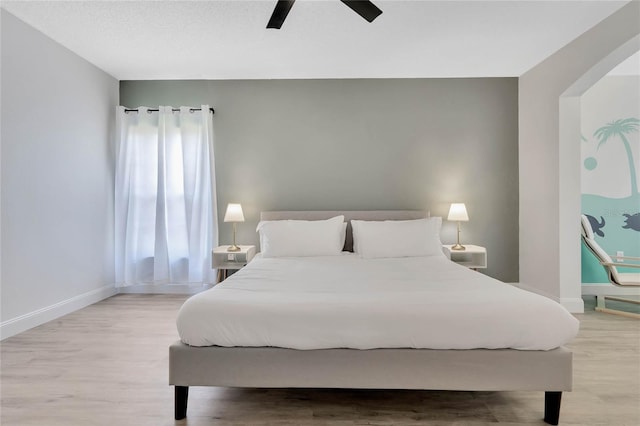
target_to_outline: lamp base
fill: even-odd
[[[233,243],[232,245],[228,247],[227,251],[230,252],[236,252],[241,250],[241,248],[240,247],[236,245],[236,222],[233,222]]]
[[[462,251],[466,249],[466,247],[458,243],[451,247],[452,250],[458,250]]]

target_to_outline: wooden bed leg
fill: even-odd
[[[179,386],[175,385],[175,402],[174,400],[175,407],[175,419],[178,420],[184,419],[186,417],[188,397],[188,386]]]
[[[547,391],[545,394],[545,399],[544,420],[547,424],[558,425],[559,420],[562,392]]]

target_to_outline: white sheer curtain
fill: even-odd
[[[125,107],[117,107],[115,198],[116,285],[120,287],[135,284],[201,284],[215,282],[210,262],[211,250],[218,239],[213,152],[213,131],[212,116],[207,105],[202,105],[200,111],[185,107],[173,112],[171,107],[159,107],[156,113],[142,106],[137,112],[125,112]]]

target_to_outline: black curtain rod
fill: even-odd
[[[126,109],[125,107],[125,113],[130,112],[139,112],[137,108],[135,109]],[[152,109],[147,109],[147,112],[157,112],[160,110],[157,108],[150,108]],[[192,112],[197,111],[201,111],[201,108],[189,108],[189,111]],[[176,112],[181,110],[178,108],[172,108],[172,112]],[[213,114],[215,113],[213,108],[209,108],[209,111]]]

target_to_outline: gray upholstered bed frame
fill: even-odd
[[[300,350],[269,347],[191,347],[179,341],[169,347],[169,384],[175,386],[175,419],[186,418],[188,386],[254,387],[283,388],[341,388],[500,391],[521,390],[545,392],[544,421],[550,424],[558,425],[562,392],[572,389],[572,353],[563,347],[548,351],[490,350],[479,349],[470,350],[390,349],[358,350],[348,349]],[[325,219],[343,213],[346,219],[380,220],[391,219],[400,220],[426,217],[423,211],[374,211],[356,212],[317,211],[313,212],[262,212],[262,220],[293,219]],[[349,228],[345,248],[350,250],[352,243]]]

